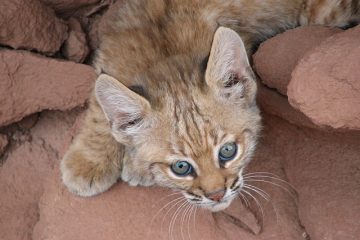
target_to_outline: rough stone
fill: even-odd
[[[287,93],[287,88],[288,84],[291,79],[291,74],[297,63],[304,55],[304,54],[318,45],[324,40],[333,35],[342,31],[342,30],[335,28],[331,28],[316,26],[311,27],[305,27],[289,30],[270,39],[264,42],[253,56],[255,70],[260,77],[262,82],[271,88],[276,88],[281,94],[286,95]]]
[[[32,140],[13,145],[4,163],[0,169],[0,189],[1,193],[0,204],[0,235],[2,240],[30,240],[34,226],[39,219],[39,214],[38,203],[43,191],[43,184],[53,168],[58,165],[58,157],[61,150],[61,145],[66,143],[68,145],[74,133],[73,129],[79,115],[79,111],[75,110],[70,112],[54,112],[42,113],[42,117],[33,129],[31,130]],[[57,141],[51,141],[56,137]]]
[[[8,140],[6,135],[0,134],[0,156],[3,156],[1,155],[5,152],[4,151],[8,144]]]
[[[67,110],[75,107],[84,104],[89,95],[96,77],[94,70],[90,66],[46,58],[26,52],[19,52],[4,50],[0,52],[1,63],[0,61],[0,96],[8,96],[5,98],[0,99],[0,127],[19,120],[28,115],[45,109],[62,110]]]
[[[359,42],[360,36],[360,26],[359,26],[341,33],[337,34],[321,43],[318,47],[310,52],[300,61],[292,74],[292,79],[288,87],[287,94],[291,105],[302,112],[307,116],[316,124],[322,126],[328,126],[337,129],[351,129],[360,130],[360,83],[359,79],[360,73],[360,46]]]
[[[275,155],[281,157],[283,165],[290,182],[297,190],[299,199],[298,203],[300,219],[306,230],[312,239],[324,239],[335,240],[339,239],[356,240],[360,234],[360,222],[356,220],[360,218],[360,188],[358,187],[360,183],[360,150],[359,145],[360,131],[336,132],[328,132],[305,128],[299,128],[285,123],[279,119],[275,118],[269,118],[266,125],[269,127],[264,133],[265,136],[264,143],[271,151],[263,161],[272,161]]]
[[[37,122],[39,118],[39,113],[34,113],[36,114],[33,114],[24,118],[16,124],[20,127],[21,130],[25,131],[31,129]]]
[[[270,114],[275,115],[282,118],[291,123],[295,124],[299,126],[314,128],[320,128],[313,123],[308,117],[301,112],[292,107],[289,103],[287,97],[283,95],[278,93],[275,89],[270,88],[259,82],[258,86],[257,101],[262,110]]]
[[[84,32],[80,24],[76,19],[72,18],[69,21],[69,29],[70,27],[69,35],[68,39],[65,42],[62,49],[62,54],[68,59],[75,62],[81,63],[85,60],[89,53],[89,48],[87,44],[86,34]]]
[[[41,2],[50,7],[54,9],[55,11],[60,12],[65,12],[71,10],[78,9],[85,6],[97,4],[100,1],[98,0],[41,0]]]
[[[1,11],[0,18],[0,44],[9,46],[16,49],[22,49],[35,50],[44,53],[48,55],[52,55],[58,51],[67,36],[67,27],[63,20],[57,18],[53,10],[43,5],[38,0],[5,0],[0,2],[0,7]]]
[[[79,19],[87,18],[96,13],[107,8],[117,0],[100,0],[102,1],[96,0],[41,0],[44,4],[54,9],[58,15],[65,19],[67,19],[71,17],[75,17]]]
[[[262,216],[260,208],[250,195],[243,193],[251,203],[250,211],[239,202],[235,202],[225,214],[216,214],[212,217],[207,211],[198,210],[196,216],[195,231],[193,225],[193,216],[190,217],[190,234],[193,239],[222,239],[225,235],[228,239],[263,240],[282,239],[287,240],[304,239],[309,236],[313,239],[357,239],[360,230],[359,215],[360,191],[357,187],[360,181],[359,158],[360,151],[358,145],[359,133],[329,133],[311,129],[295,127],[278,118],[265,115],[265,126],[262,139],[248,172],[261,172],[263,182],[253,182],[251,178],[246,179],[247,183],[263,188],[270,196],[270,202],[262,201],[260,196],[255,192],[248,190],[252,195],[257,197],[264,211]],[[46,189],[40,201],[40,221],[35,225],[33,240],[50,238],[55,240],[70,239],[102,239],[116,236],[122,239],[169,239],[169,223],[180,204],[164,206],[179,195],[170,196],[171,192],[161,188],[152,188],[130,187],[123,183],[117,184],[107,192],[96,197],[86,198],[77,197],[69,193],[61,183],[58,169],[55,169],[46,185]],[[175,223],[173,233],[174,238],[181,239],[181,230],[179,226],[183,225],[183,233],[187,237],[188,224],[181,224],[183,214],[179,214]],[[299,201],[291,186],[281,180],[275,180],[276,176],[289,181],[298,192]],[[267,175],[262,172],[269,172],[277,175]],[[231,218],[228,213],[236,217]],[[256,217],[255,224],[253,212]]]

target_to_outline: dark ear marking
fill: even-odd
[[[202,73],[205,73],[206,71],[209,58],[210,54],[209,54],[201,61],[200,65],[200,69]]]
[[[143,97],[149,101],[149,96],[147,92],[146,91],[143,86],[139,85],[134,85],[127,87],[132,91]]]
[[[236,85],[240,82],[239,76],[235,73],[231,73],[229,79],[224,83],[224,87],[226,88],[230,88]]]
[[[132,127],[137,124],[143,119],[141,118],[137,118],[129,122],[126,122],[128,123],[122,125],[118,128],[120,128],[120,130],[125,130],[130,127]]]

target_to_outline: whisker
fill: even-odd
[[[193,226],[195,233],[196,231],[196,215],[198,208],[196,205],[195,208],[193,216]]]
[[[245,193],[246,193],[252,198],[253,198],[259,209],[260,209],[262,218],[261,219],[261,225],[262,225],[264,221],[264,217],[265,215],[262,207],[260,203],[257,199],[257,198],[252,195],[252,194],[247,191],[243,189],[242,191]]]
[[[250,205],[248,199],[240,192],[238,192],[238,193],[243,200],[244,200],[246,207],[250,207],[248,206]]]
[[[267,201],[269,201],[271,197],[270,197],[268,193],[267,193],[263,190],[255,186],[250,185],[246,184],[244,184],[244,187],[253,191],[257,193],[258,194]]]
[[[287,192],[295,201],[297,201],[296,196],[295,197],[294,193],[290,192],[289,189],[286,188],[282,185],[269,181],[262,179],[248,179],[245,181],[250,182],[263,182],[271,184],[280,188]]]
[[[188,230],[187,232],[188,234],[188,238],[191,240],[192,238],[190,232],[190,225],[192,213],[195,211],[196,207],[195,205],[192,205],[188,216],[188,220],[187,218],[188,222],[187,226]]]
[[[186,201],[188,200],[185,199],[181,199],[179,200],[172,205],[167,211],[163,217],[162,220],[161,225],[161,229],[163,229],[163,225],[165,218],[167,215],[171,210],[172,209],[175,207],[177,206],[175,205],[181,204]]]
[[[165,199],[178,194],[183,194],[180,192],[175,192],[170,194],[169,194],[159,199],[157,202],[158,203]]]
[[[180,220],[180,227],[181,235],[181,239],[184,239],[183,229],[183,225],[187,214],[188,212],[191,208],[191,204],[187,204],[189,205],[185,206],[185,210],[184,210]]]
[[[296,191],[295,187],[290,183],[287,181],[283,179],[282,179],[276,175],[272,174],[271,175],[273,176],[263,175],[259,175],[261,174],[257,175],[253,174],[254,175],[250,175],[244,176],[244,179],[261,178],[267,178],[280,181],[281,182],[287,185],[292,188],[292,189]]]
[[[173,232],[178,215],[181,211],[184,206],[187,206],[185,205],[189,203],[187,201],[185,198],[185,202],[181,203],[181,204],[174,213],[171,218],[171,220],[169,226],[169,235],[172,240],[173,238]]]
[[[181,199],[185,197],[182,196],[180,197],[179,197],[175,199],[172,200],[166,204],[158,210],[156,214],[152,217],[151,223],[151,225],[159,213],[169,205],[175,201],[181,201]]]
[[[269,202],[270,202],[271,206],[274,211],[276,216],[276,221],[278,225],[278,213],[275,206],[272,201],[270,201],[271,199],[270,195],[268,193],[261,189],[252,185],[244,184],[244,187],[253,191],[258,194]],[[267,200],[263,194],[265,194],[268,196]]]

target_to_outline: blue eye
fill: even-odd
[[[228,143],[227,143],[222,146],[219,151],[219,160],[222,161],[228,161],[233,160],[237,153],[237,147],[236,143],[232,142]]]
[[[171,169],[176,175],[181,176],[186,176],[192,173],[193,169],[191,164],[186,161],[177,161],[171,165]]]

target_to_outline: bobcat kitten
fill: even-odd
[[[225,209],[242,189],[243,183],[242,173],[248,163],[255,148],[260,128],[260,114],[255,102],[256,80],[247,56],[253,44],[277,33],[299,25],[320,24],[331,26],[344,26],[359,19],[359,1],[311,0],[208,0],[204,1],[184,0],[131,0],[123,3],[109,18],[107,23],[101,31],[101,44],[97,52],[95,66],[100,74],[96,82],[83,127],[62,160],[61,166],[63,182],[71,192],[83,196],[92,196],[107,190],[120,178],[133,186],[138,185],[148,186],[155,184],[181,191],[189,202],[214,211]]]

